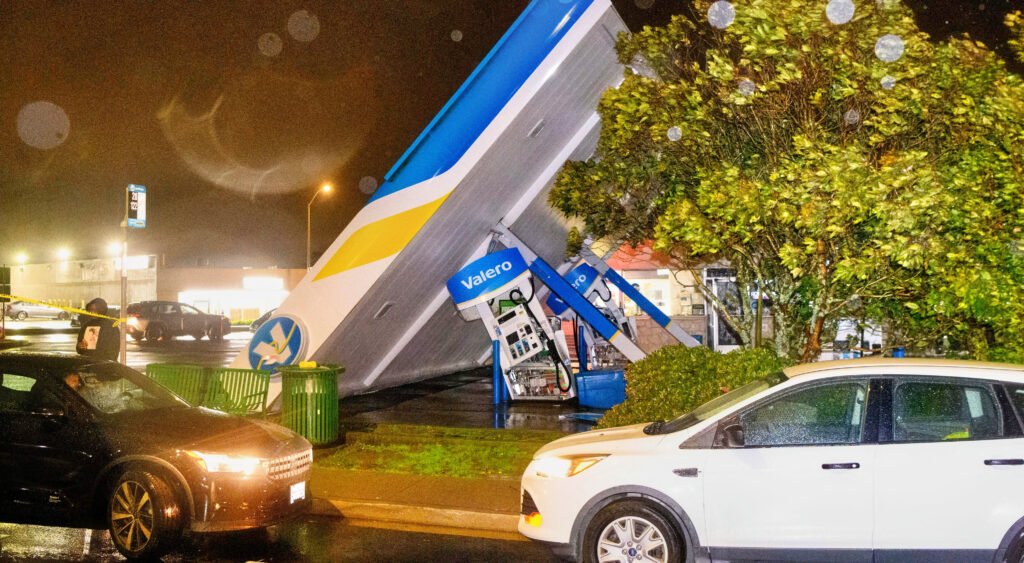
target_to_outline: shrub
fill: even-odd
[[[769,349],[739,350],[725,354],[716,353],[705,347],[688,348],[682,345],[663,348],[643,360],[630,365],[626,372],[626,400],[607,412],[597,426],[601,428],[672,419],[722,394],[726,390],[732,390],[762,376],[779,371],[788,365],[788,361],[778,357]]]

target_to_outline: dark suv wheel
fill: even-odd
[[[174,547],[181,536],[184,518],[181,509],[169,485],[155,475],[145,471],[131,470],[123,474],[111,492],[107,512],[107,522],[111,538],[118,551],[128,559],[156,559]]]
[[[149,342],[159,342],[167,339],[167,330],[162,324],[150,322],[147,327],[145,333],[145,339]]]

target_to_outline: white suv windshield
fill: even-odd
[[[647,426],[644,430],[646,434],[667,434],[688,428],[717,414],[763,391],[788,379],[781,371],[760,379],[755,380],[715,398],[688,412],[668,422],[657,422]]]

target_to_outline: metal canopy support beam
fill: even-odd
[[[607,280],[616,286],[624,294],[632,300],[647,314],[681,343],[689,347],[694,347],[702,345],[695,338],[687,333],[667,316],[617,272],[609,266],[603,259],[599,257],[585,243],[580,252],[580,256],[597,270]]]
[[[577,313],[582,320],[588,324],[627,358],[630,362],[636,362],[646,357],[643,351],[634,343],[622,335],[618,328],[600,313],[597,309],[563,278],[561,274],[546,263],[538,256],[530,265],[531,272],[536,276],[573,310]]]

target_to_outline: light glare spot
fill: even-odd
[[[895,77],[891,76],[892,75],[888,75],[883,77],[880,81],[881,85],[884,89],[890,90],[894,88],[896,81]]]
[[[361,178],[358,184],[359,190],[363,193],[369,195],[374,193],[378,187],[378,183],[375,177],[370,176],[366,176]]]
[[[456,42],[460,42],[463,38],[463,34],[460,30],[456,29],[452,30],[450,36],[452,41]]]
[[[885,62],[893,62],[897,60],[902,56],[904,49],[904,43],[900,37],[892,34],[887,34],[877,40],[875,46],[875,53],[878,58]]]
[[[849,109],[844,115],[844,120],[847,124],[852,125],[858,124],[861,118],[859,111],[853,109]]]
[[[711,5],[708,10],[707,15],[709,23],[714,27],[718,29],[724,29],[731,25],[735,19],[735,10],[731,3],[725,0],[718,0]]]
[[[269,57],[275,57],[282,51],[283,45],[282,39],[275,33],[269,32],[260,36],[258,40],[258,48],[262,55]]]
[[[753,95],[756,89],[756,86],[754,82],[748,79],[744,79],[740,81],[738,88],[739,92],[745,96],[749,96]]]
[[[303,42],[309,42],[313,40],[318,36],[320,29],[320,25],[318,17],[306,10],[300,10],[293,13],[289,18],[287,24],[287,28],[289,33],[295,40]]]
[[[70,121],[64,110],[59,106],[48,101],[36,101],[23,106],[16,117],[16,126],[18,134],[22,141],[35,148],[45,150],[57,147],[67,139],[70,129]]]
[[[830,22],[836,25],[841,25],[847,23],[853,18],[855,11],[855,7],[852,0],[830,0],[826,8],[826,15]]]
[[[669,128],[667,132],[667,138],[671,141],[675,142],[680,140],[682,136],[681,130],[678,126],[674,126]]]

